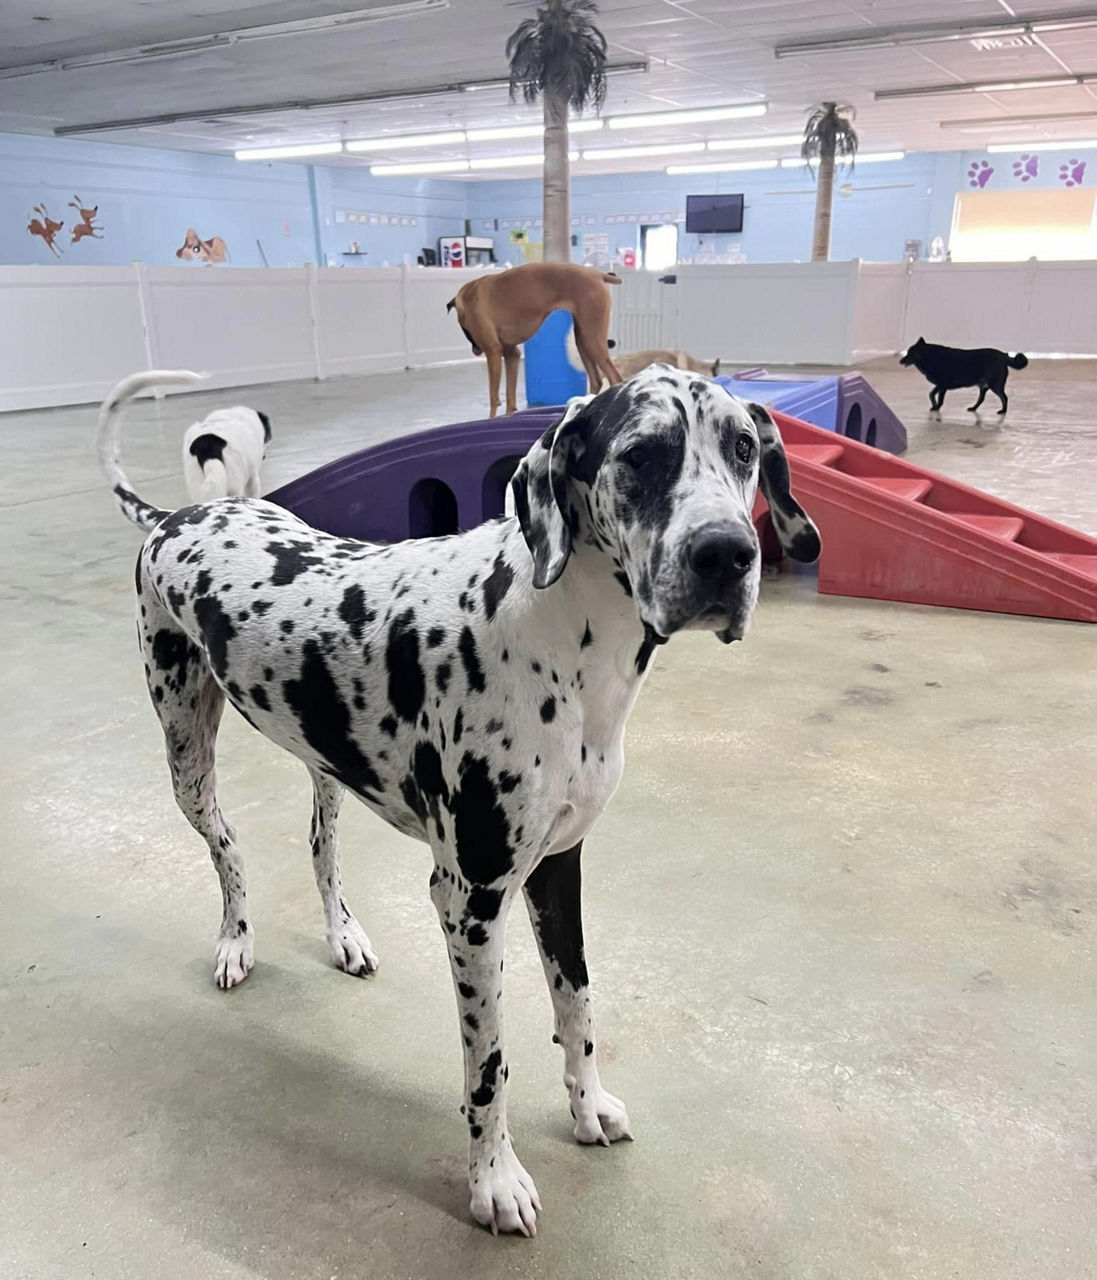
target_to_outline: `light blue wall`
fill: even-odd
[[[62,263],[81,265],[123,265],[137,259],[153,265],[180,265],[175,255],[189,226],[205,239],[218,235],[225,239],[233,266],[261,266],[258,238],[271,266],[299,265],[316,257],[307,174],[304,166],[243,166],[231,158],[25,135],[0,134],[0,261],[8,265],[57,262],[40,237],[32,237],[26,230],[35,203],[44,202],[51,218],[66,223],[56,242],[63,251]],[[89,207],[98,204],[103,237],[71,243],[71,228],[79,215],[67,205],[77,194]]]
[[[258,240],[270,266],[292,266],[332,258],[347,265],[396,264],[444,235],[463,234],[467,202],[467,185],[423,179],[376,179],[364,170],[312,168],[316,195],[315,220],[308,165],[284,163],[240,163],[231,158],[30,135],[0,134],[0,264],[57,263],[81,265],[124,265],[137,259],[153,265],[180,265],[175,255],[189,226],[205,239],[219,234],[228,245],[230,266],[262,266]],[[41,239],[26,232],[34,204],[44,202],[51,218],[66,223],[56,240],[64,255],[56,260]],[[103,237],[71,244],[71,228],[78,215],[67,205],[77,194],[88,207],[98,204]],[[418,226],[340,224],[335,221],[336,209],[418,218]],[[341,254],[355,238],[368,253],[364,258],[343,258]]]
[[[697,257],[705,247],[721,255],[737,244],[750,262],[785,261],[809,258],[815,193],[811,176],[801,168],[772,170],[673,176],[663,173],[572,179],[572,216],[584,220],[572,230],[577,234],[607,232],[612,247],[638,246],[639,226],[605,222],[606,216],[683,209],[687,193],[742,193],[746,196],[743,233],[702,238],[682,232],[678,251],[682,257]],[[864,166],[850,179],[854,193],[835,197],[831,257],[900,260],[907,238],[928,240],[933,219],[937,156],[917,155],[900,162]],[[540,183],[529,181],[473,185],[470,210],[475,234],[491,234],[483,224],[490,218],[527,218],[540,216]],[[497,256],[506,261],[520,261],[520,250],[509,244],[507,230],[495,231]],[[949,188],[943,234],[947,230],[955,187]]]
[[[189,225],[205,238],[219,234],[229,247],[231,265],[261,266],[258,239],[272,267],[328,260],[349,265],[395,265],[446,235],[461,234],[469,217],[473,234],[493,234],[500,261],[522,261],[505,228],[489,231],[484,222],[541,216],[540,181],[473,183],[410,177],[380,180],[359,169],[289,164],[241,164],[229,158],[38,136],[0,134],[0,264],[55,263],[44,243],[25,230],[34,204],[44,201],[52,217],[67,224],[58,239],[64,264],[119,265],[138,259],[154,265],[178,264],[175,254]],[[851,179],[852,192],[836,195],[831,252],[834,259],[899,260],[907,239],[948,238],[956,192],[971,189],[990,168],[986,190],[1056,187],[1077,177],[1077,164],[1084,165],[1083,185],[1097,183],[1097,151],[1040,153],[1035,176],[1028,173],[1019,153],[990,156],[983,152],[919,154],[894,163],[860,166]],[[705,239],[719,254],[735,243],[751,262],[804,260],[809,256],[814,190],[810,177],[800,168],[678,177],[654,173],[573,179],[573,216],[583,220],[575,233],[607,232],[612,248],[637,244],[639,224],[607,224],[606,217],[683,209],[687,193],[744,192],[747,201],[742,234]],[[66,206],[76,195],[98,207],[104,239],[69,242],[75,211]],[[387,225],[336,221],[339,210],[396,218]],[[698,237],[681,235],[680,255],[695,258],[703,249]],[[369,252],[363,258],[342,257],[353,239]],[[400,225],[399,218],[417,219],[417,225]]]
[[[468,202],[469,184],[419,177],[373,178],[366,169],[319,167],[315,168],[318,210],[324,259],[336,264],[373,266],[398,265],[408,253],[413,263],[422,247],[436,248],[440,236],[463,235]],[[336,221],[336,213],[342,211],[417,219],[417,226],[362,224]],[[341,255],[356,240],[367,256],[347,258]]]

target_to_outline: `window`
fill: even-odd
[[[677,262],[678,246],[678,227],[676,223],[643,225],[641,229],[641,266],[648,271],[659,271],[675,266]]]

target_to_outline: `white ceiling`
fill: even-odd
[[[852,103],[864,151],[975,149],[988,142],[1097,137],[1097,84],[875,102],[874,90],[1097,72],[1097,27],[1045,34],[1032,45],[983,53],[966,40],[780,58],[773,54],[777,43],[912,24],[999,21],[1054,12],[1097,12],[1097,7],[1058,0],[1029,0],[1013,7],[998,0],[601,0],[601,19],[612,62],[648,60],[649,71],[611,77],[606,116],[766,100],[770,111],[761,119],[588,135],[578,142],[587,148],[799,132],[809,105],[825,98]],[[533,0],[451,0],[445,9],[337,30],[238,43],[169,59],[51,71],[0,79],[0,131],[47,133],[58,127],[190,112],[192,120],[96,133],[98,140],[222,153],[245,147],[509,124],[537,119],[536,109],[510,103],[505,89],[484,89],[349,106],[233,114],[230,108],[417,89],[506,75],[505,38],[536,7]],[[371,0],[188,0],[185,13],[177,0],[6,0],[0,8],[0,69],[371,7]],[[538,146],[527,140],[319,159],[339,166],[530,153]],[[577,165],[577,174],[661,169],[673,156]],[[535,176],[536,169],[486,172],[482,177]],[[1031,123],[1032,115],[1061,118]]]

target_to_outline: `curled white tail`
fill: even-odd
[[[121,458],[120,417],[123,406],[143,390],[160,385],[188,385],[204,379],[207,375],[185,370],[150,371],[129,376],[117,384],[102,404],[99,415],[97,437],[97,449],[101,467],[124,515],[140,528],[150,531],[167,513],[144,502],[135,494],[122,466]]]

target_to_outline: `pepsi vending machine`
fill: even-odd
[[[439,257],[441,266],[457,268],[469,266],[487,266],[495,263],[494,242],[490,237],[457,236],[455,237],[440,237],[439,242]]]

